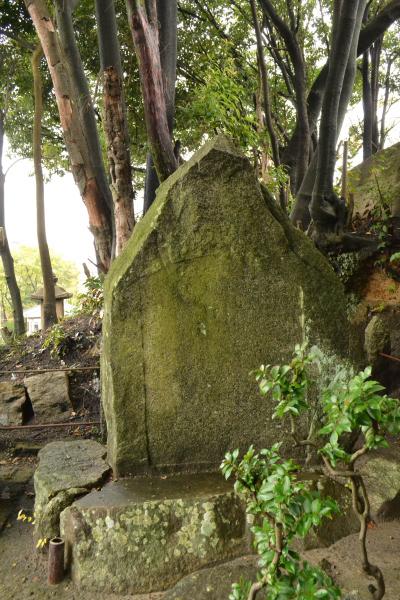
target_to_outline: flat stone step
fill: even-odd
[[[105,592],[128,593],[144,593],[169,589],[184,576],[206,566],[247,554],[249,550],[249,541],[244,508],[231,486],[218,474],[182,474],[165,477],[147,477],[123,479],[106,484],[102,490],[94,491],[78,500],[61,513],[61,532],[67,543],[67,554],[71,560],[71,575],[76,584],[83,588]]]

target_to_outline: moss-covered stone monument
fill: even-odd
[[[121,256],[115,261],[106,279],[102,373],[102,395],[108,431],[108,454],[115,472],[120,475],[167,470],[202,470],[217,467],[226,451],[238,447],[244,450],[252,443],[257,447],[267,447],[283,435],[271,421],[271,406],[259,393],[250,372],[263,363],[281,362],[290,356],[296,343],[301,342],[305,334],[332,356],[342,357],[348,354],[349,334],[342,286],[326,260],[302,233],[294,229],[259,184],[249,161],[223,136],[209,142],[160,187],[155,202],[136,228]]]

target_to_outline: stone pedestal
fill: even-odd
[[[125,479],[107,484],[101,491],[94,491],[77,501],[61,514],[61,531],[66,541],[73,580],[82,588],[104,592],[141,593],[166,589],[172,586],[183,576],[208,565],[241,556],[249,551],[249,541],[247,533],[244,508],[228,483],[219,474],[174,475],[166,478],[143,478]]]

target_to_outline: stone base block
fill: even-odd
[[[144,593],[168,589],[184,576],[208,565],[241,556],[249,552],[249,539],[247,531],[244,507],[229,485],[217,474],[186,474],[160,478],[132,478],[109,483],[100,491],[93,491],[79,500],[61,513],[61,533],[65,537],[73,581],[82,588],[105,592],[128,593]]]
[[[92,488],[101,485],[110,470],[109,466],[104,459],[106,452],[105,448],[93,440],[75,440],[48,443],[39,453],[39,464],[34,476],[35,494],[35,532],[37,538],[50,538],[59,535],[59,517],[61,512],[79,496],[88,493]]]

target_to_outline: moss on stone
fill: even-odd
[[[348,354],[349,334],[343,288],[327,261],[304,235],[292,227],[284,215],[271,210],[247,160],[225,137],[218,137],[207,144],[160,187],[154,204],[137,226],[121,256],[114,262],[105,284],[104,341],[102,361],[102,394],[108,430],[108,448],[113,467],[118,474],[133,473],[152,468],[202,469],[217,466],[226,451],[235,447],[266,446],[281,438],[283,433],[271,419],[271,406],[261,398],[250,372],[261,364],[286,361],[304,334],[304,322],[308,323],[310,339],[339,360]]]

